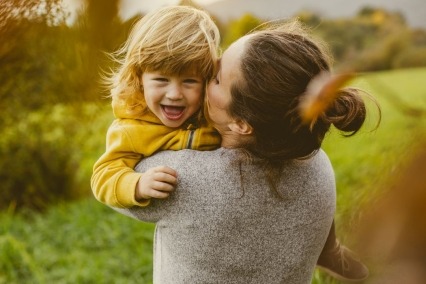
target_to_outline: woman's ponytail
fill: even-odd
[[[309,129],[319,137],[324,137],[325,133],[329,130],[329,125],[333,124],[337,129],[343,132],[348,132],[343,136],[352,136],[360,130],[365,121],[367,113],[366,106],[362,95],[364,94],[370,98],[376,105],[380,114],[380,107],[374,99],[366,93],[359,89],[350,87],[344,87],[344,85],[354,78],[354,74],[350,73],[346,74],[332,75],[328,72],[323,71],[312,79],[308,85],[305,93],[301,98],[299,106],[301,118],[304,125],[309,125]]]
[[[327,122],[332,124],[341,131],[346,132],[350,133],[344,136],[351,136],[355,134],[362,126],[365,120],[366,116],[366,107],[364,102],[360,95],[360,90],[353,88],[343,88],[345,89],[338,90],[336,98],[332,102],[329,107],[324,113],[321,118]]]

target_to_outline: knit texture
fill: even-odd
[[[220,148],[214,151],[196,151],[192,150],[172,151],[164,151],[143,160],[136,169],[142,172],[151,167],[159,165],[166,165],[178,171],[178,185],[176,190],[167,200],[152,200],[149,206],[115,210],[142,221],[156,223],[154,242],[154,283],[245,283],[283,283],[290,284],[311,283],[314,268],[329,231],[335,210],[335,181],[333,169],[326,154],[321,150],[310,159],[289,161],[285,163],[277,188],[282,199],[269,187],[262,168],[256,162],[250,163],[241,159],[238,150]]]

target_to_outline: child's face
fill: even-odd
[[[169,127],[179,127],[196,112],[199,110],[202,102],[203,82],[202,78],[192,74],[190,75],[165,75],[160,72],[144,72],[142,76],[142,82],[145,100],[149,109],[160,119],[163,124]]]

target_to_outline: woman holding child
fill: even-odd
[[[310,82],[331,69],[326,53],[294,22],[289,24],[254,32],[238,40],[225,51],[220,61],[218,71],[207,87],[205,113],[209,122],[221,135],[220,148],[210,151],[183,150],[179,151],[162,151],[143,159],[136,167],[137,172],[145,173],[159,167],[176,171],[171,174],[175,179],[161,175],[162,182],[172,186],[154,188],[163,196],[138,195],[138,190],[132,188],[129,199],[134,206],[139,202],[144,205],[125,208],[115,208],[115,210],[143,221],[156,223],[154,251],[154,283],[310,283],[316,264],[323,266],[344,278],[359,280],[365,278],[368,272],[364,266],[346,255],[348,250],[340,245],[331,231],[335,209],[335,182],[333,170],[327,155],[320,149],[324,137],[332,124],[341,131],[355,133],[361,128],[366,115],[365,106],[357,91],[351,88],[340,89],[337,98],[307,124],[303,122],[300,109]],[[355,271],[344,271],[345,267],[336,268],[333,262],[343,263],[347,257]]]

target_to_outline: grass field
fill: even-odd
[[[131,219],[120,215],[100,204],[91,197],[77,202],[55,205],[43,215],[26,212],[13,215],[7,212],[0,213],[0,283],[152,283],[152,249],[153,225],[139,223]],[[394,175],[413,153],[419,141],[425,141],[426,131],[426,69],[414,69],[379,73],[365,74],[354,83],[372,93],[378,100],[382,109],[382,122],[378,130],[372,131],[377,117],[375,109],[371,108],[372,115],[367,124],[357,135],[349,138],[341,137],[334,129],[326,139],[324,149],[329,155],[335,168],[338,190],[336,219],[339,236],[345,243],[356,244],[350,233],[356,226],[364,206],[376,198],[385,190],[390,177]],[[316,271],[312,283],[338,283]],[[423,113],[416,112],[416,108],[423,108]]]

